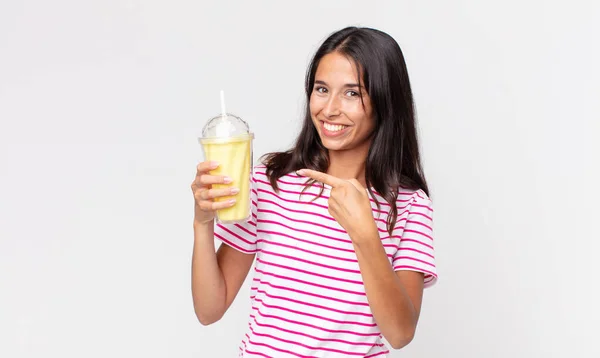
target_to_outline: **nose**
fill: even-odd
[[[332,117],[337,116],[341,114],[341,104],[339,98],[333,95],[328,97],[328,99],[323,109],[323,114],[327,117]]]

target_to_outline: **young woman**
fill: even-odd
[[[388,34],[373,29],[350,27],[334,33],[321,45],[309,66],[305,83],[307,100],[306,114],[301,132],[293,148],[286,152],[268,154],[255,169],[252,181],[252,219],[243,225],[214,225],[214,211],[232,203],[211,201],[216,197],[236,195],[236,189],[211,189],[211,184],[228,183],[228,178],[208,175],[219,163],[199,163],[192,189],[195,197],[194,244],[192,271],[192,287],[195,312],[201,323],[207,325],[220,319],[233,301],[256,258],[250,297],[252,307],[247,332],[240,345],[240,357],[386,357],[388,352],[382,337],[396,350],[413,340],[420,313],[423,290],[437,280],[432,232],[432,207],[420,161],[411,88],[401,48]],[[214,237],[223,242],[215,254]]]

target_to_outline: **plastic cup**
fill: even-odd
[[[219,223],[229,224],[246,222],[251,216],[251,201],[250,196],[253,160],[253,150],[252,145],[254,136],[249,130],[247,123],[240,118],[231,114],[222,115],[212,118],[203,129],[202,137],[198,139],[202,146],[205,160],[218,162],[219,166],[214,170],[210,171],[210,175],[221,175],[231,177],[232,183],[228,184],[215,184],[211,187],[215,189],[234,187],[239,188],[240,192],[233,197],[224,197],[214,198],[217,203],[235,198],[236,202],[233,206],[225,209],[217,210],[216,217]]]

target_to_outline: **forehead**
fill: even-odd
[[[357,72],[357,68],[353,61],[348,57],[337,52],[333,52],[324,56],[320,61],[315,74],[315,80],[324,80],[328,82],[340,81],[358,83]]]

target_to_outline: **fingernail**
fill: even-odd
[[[236,202],[236,200],[234,199],[230,200],[229,201],[229,205],[234,205]]]
[[[211,168],[213,168],[213,169],[218,167],[219,166],[219,162],[215,161],[211,161],[210,164]]]
[[[237,188],[233,188],[230,190],[231,194],[238,194],[240,191],[241,190]]]
[[[228,177],[224,177],[223,180],[223,181],[225,184],[229,184],[232,183],[232,178]]]
[[[305,175],[304,174],[304,172],[301,168],[301,170],[297,170],[296,173],[297,174],[301,176]]]

